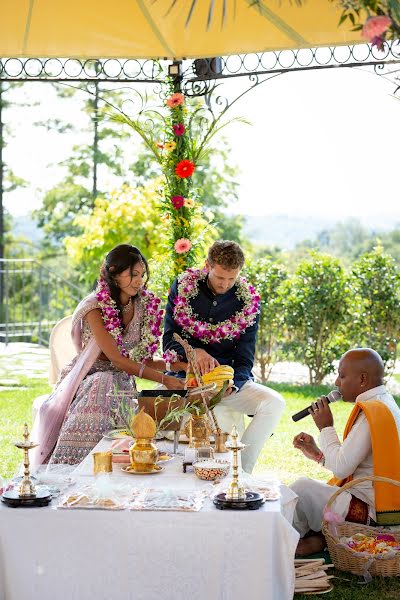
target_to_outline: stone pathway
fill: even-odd
[[[35,344],[31,344],[20,342],[14,342],[7,345],[0,343],[0,389],[4,390],[19,386],[19,377],[22,375],[32,379],[47,379],[48,375],[50,360],[50,353],[49,349]]]

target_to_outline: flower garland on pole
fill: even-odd
[[[248,123],[245,118],[235,117],[228,121],[221,121],[229,107],[239,100],[248,90],[237,97],[230,105],[226,106],[217,114],[210,110],[209,105],[195,98],[189,102],[180,89],[180,76],[172,77],[168,75],[162,85],[161,97],[162,106],[155,109],[144,108],[136,118],[131,118],[121,108],[111,105],[113,110],[109,117],[114,121],[127,125],[136,131],[150,150],[155,160],[160,164],[164,178],[163,188],[160,192],[160,210],[163,221],[169,226],[169,250],[173,264],[173,278],[195,264],[197,250],[208,228],[204,227],[200,235],[195,234],[195,226],[200,216],[205,220],[204,207],[197,200],[198,196],[193,183],[193,175],[201,163],[202,158],[209,152],[209,144],[214,135],[232,121]]]
[[[164,139],[159,145],[162,154],[161,163],[166,182],[161,207],[164,218],[170,222],[170,244],[173,257],[175,276],[194,264],[193,241],[193,216],[195,205],[193,183],[192,177],[196,168],[191,145],[189,141],[188,110],[186,106],[185,97],[181,92],[175,91],[177,83],[168,78],[165,102],[168,112],[165,120]]]

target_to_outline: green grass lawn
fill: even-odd
[[[275,474],[286,484],[293,482],[298,476],[303,475],[323,480],[327,480],[328,472],[315,463],[304,458],[302,454],[292,447],[293,436],[302,431],[312,434],[317,438],[318,432],[311,418],[306,418],[297,424],[292,421],[291,415],[308,405],[320,395],[328,392],[329,388],[322,386],[316,387],[306,385],[300,386],[270,383],[269,385],[280,392],[285,398],[287,404],[277,430],[265,446],[256,467],[256,472],[260,473],[267,470]],[[33,398],[46,393],[51,389],[45,380],[29,380],[21,377],[20,382],[24,389],[0,390],[0,475],[7,478],[12,476],[21,460],[21,451],[12,446],[14,441],[22,438],[24,421],[31,427],[31,409]],[[332,581],[334,589],[327,597],[333,600],[370,600],[384,597],[385,600],[400,600],[400,578],[375,578],[369,585],[360,585],[361,578],[334,570],[335,577]],[[339,402],[332,406],[336,426],[340,435],[342,434],[347,418],[352,406]],[[304,599],[308,596],[298,594],[295,598]],[[150,387],[146,381],[140,387]]]
[[[327,471],[312,461],[305,458],[301,452],[293,448],[292,443],[294,436],[302,431],[311,434],[317,439],[318,431],[311,417],[307,417],[296,423],[292,421],[291,416],[308,405],[318,397],[329,392],[331,388],[324,386],[311,386],[307,385],[297,386],[286,384],[275,384],[271,383],[270,387],[280,392],[286,400],[286,406],[277,429],[274,434],[265,446],[257,464],[256,472],[261,472],[267,469],[276,473],[284,484],[288,484],[292,482],[300,475],[326,480],[327,476]],[[339,435],[342,435],[347,418],[353,406],[342,402],[338,402],[332,405],[332,410]]]
[[[24,377],[19,377],[20,388],[2,390],[0,387],[0,476],[7,478],[12,476],[22,459],[22,451],[13,446],[14,441],[23,439],[23,428],[25,421],[31,429],[32,417],[31,413],[33,400],[38,396],[48,393],[51,389],[46,379],[28,379]]]

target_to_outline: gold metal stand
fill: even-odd
[[[13,489],[5,492],[2,496],[2,501],[12,507],[21,507],[46,506],[51,501],[52,497],[46,488],[37,491],[31,479],[30,475],[29,450],[36,447],[39,444],[29,441],[29,433],[27,424],[25,422],[24,426],[23,441],[16,442],[14,445],[18,448],[24,450],[24,457],[23,461],[24,467],[24,474],[18,489]]]
[[[230,484],[226,493],[226,500],[241,500],[246,498],[246,493],[244,487],[240,484],[239,480],[238,463],[238,452],[247,447],[238,440],[238,434],[237,430],[236,425],[234,425],[231,434],[231,441],[226,442],[225,446],[232,451],[233,455],[232,462],[232,474],[233,478]]]
[[[236,425],[234,425],[231,434],[231,440],[224,445],[233,452],[232,465],[232,480],[229,485],[227,491],[216,495],[213,500],[214,505],[219,509],[237,509],[254,510],[259,508],[265,501],[262,495],[256,492],[246,491],[244,487],[240,482],[239,478],[238,459],[238,452],[242,451],[247,446],[239,441]]]

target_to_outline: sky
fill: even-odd
[[[231,124],[223,131],[232,146],[231,161],[239,166],[239,202],[232,208],[232,212],[253,215],[280,214],[328,216],[339,220],[350,216],[375,215],[400,215],[396,193],[398,186],[398,140],[400,136],[400,101],[392,96],[395,86],[369,71],[358,68],[337,68],[325,70],[288,73],[269,80],[250,92],[231,109],[229,117],[240,116],[250,120],[252,124]],[[37,103],[33,108],[20,110],[14,108],[7,113],[15,134],[6,147],[5,159],[17,174],[29,181],[29,188],[6,195],[5,204],[12,215],[23,215],[40,206],[42,195],[62,178],[63,170],[57,165],[67,157],[73,144],[83,141],[83,134],[60,135],[44,128],[35,128],[31,122],[57,118],[72,118],[78,127],[85,122],[78,105],[70,107],[71,113],[63,116],[64,107],[48,84],[31,83],[17,94]],[[244,79],[225,84],[220,88],[222,95],[232,100],[242,88]]]

